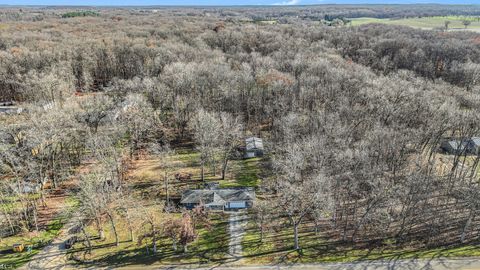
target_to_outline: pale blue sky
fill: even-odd
[[[110,6],[121,5],[208,5],[289,5],[303,5],[335,3],[338,4],[361,4],[365,3],[382,4],[400,4],[423,3],[457,4],[480,4],[480,0],[0,0],[0,5],[106,5]]]

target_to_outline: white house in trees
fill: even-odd
[[[259,138],[255,137],[251,137],[246,139],[245,158],[250,158],[259,157],[263,156],[264,152],[263,140]]]

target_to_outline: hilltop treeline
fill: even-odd
[[[36,21],[45,19],[62,17],[66,14],[70,14],[66,18],[88,15],[113,14],[126,13],[143,16],[149,14],[156,13],[160,10],[163,15],[178,16],[186,18],[201,17],[209,17],[214,16],[218,18],[236,21],[255,20],[253,21],[272,20],[278,20],[283,23],[300,20],[309,21],[332,20],[336,18],[358,18],[362,17],[385,18],[408,18],[438,16],[472,16],[476,17],[480,16],[480,7],[477,5],[446,5],[424,4],[416,4],[414,5],[320,5],[298,6],[257,6],[221,7],[149,7],[127,8],[118,7],[104,8],[99,13],[100,9],[90,8],[87,10],[81,10],[64,7],[35,8],[31,7],[13,8],[5,8],[0,11],[0,21]]]
[[[23,183],[49,179],[60,182],[68,178],[82,161],[91,158],[104,159],[117,183],[122,183],[121,158],[116,158],[119,145],[125,146],[132,155],[153,145],[166,145],[180,138],[191,139],[224,113],[242,121],[248,132],[262,135],[270,148],[267,171],[262,190],[272,197],[271,215],[287,218],[294,234],[314,228],[301,226],[306,222],[314,222],[331,238],[361,245],[365,244],[428,247],[478,241],[480,201],[478,179],[479,156],[441,155],[438,151],[439,142],[448,137],[480,136],[478,61],[480,52],[477,35],[469,33],[446,34],[399,27],[371,25],[354,28],[335,28],[311,24],[306,21],[275,25],[240,24],[226,21],[218,28],[218,17],[168,16],[170,12],[137,16],[124,11],[106,11],[101,17],[78,18],[74,20],[50,19],[35,23],[15,22],[0,33],[0,79],[1,99],[23,101],[29,109],[28,113],[20,116],[15,124],[0,125],[1,141],[0,164],[1,172],[19,186]],[[4,212],[12,230],[34,228],[36,198],[25,196],[20,213]],[[6,184],[2,194],[13,192]],[[291,238],[297,248],[303,244]],[[229,13],[229,9],[211,11]],[[218,164],[214,157],[208,163]]]

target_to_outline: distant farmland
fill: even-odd
[[[480,18],[475,17],[453,16],[438,16],[434,17],[409,18],[401,19],[382,19],[366,17],[352,19],[352,25],[360,25],[372,23],[378,23],[394,25],[400,25],[413,27],[417,28],[428,29],[440,28],[444,27],[446,21],[450,21],[449,28],[451,30],[464,30],[465,26],[463,25],[463,21],[468,20],[471,24],[467,28],[467,29],[476,31],[480,31]]]

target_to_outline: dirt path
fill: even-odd
[[[247,221],[245,213],[241,211],[236,212],[231,212],[229,219],[229,231],[230,235],[229,248],[229,253],[233,258],[238,259],[242,258],[242,241],[245,231]]]
[[[64,241],[68,239],[70,236],[68,232],[73,225],[71,221],[66,223],[61,230],[59,234],[53,241],[50,245],[46,246],[25,265],[18,269],[27,270],[32,270],[36,269],[40,270],[46,270],[75,269],[68,264],[68,260],[66,254],[66,250],[64,246]]]

